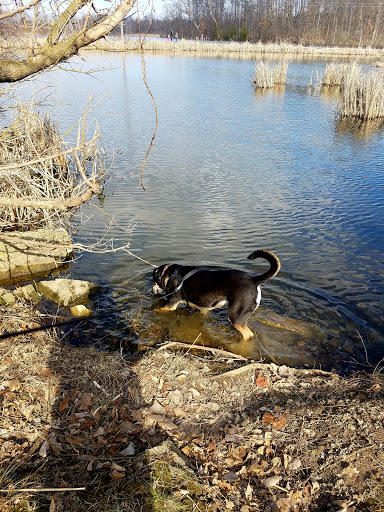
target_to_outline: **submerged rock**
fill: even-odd
[[[18,281],[28,280],[39,274],[59,267],[65,263],[69,259],[73,249],[72,239],[64,228],[58,229],[42,229],[26,232],[12,232],[0,233],[0,284],[5,284]]]
[[[95,294],[100,289],[99,285],[94,284],[86,281],[66,279],[55,279],[57,280],[45,281],[41,281],[36,284],[37,291],[43,295],[47,299],[60,305],[67,306],[74,306],[82,304],[87,301],[89,297]]]
[[[73,316],[78,318],[87,317],[93,315],[93,311],[87,308],[83,305],[78,305],[76,306],[72,306],[71,305],[70,310]]]

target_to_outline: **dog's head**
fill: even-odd
[[[163,292],[165,290],[167,282],[169,278],[169,274],[167,271],[171,265],[169,264],[164,264],[154,269],[153,274],[153,280],[154,282],[153,287],[153,291],[155,294],[159,294]]]

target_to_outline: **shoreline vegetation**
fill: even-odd
[[[142,49],[149,52],[172,52],[175,54],[184,54],[193,53],[212,56],[242,55],[252,58],[252,56],[267,55],[314,57],[340,57],[384,59],[384,49],[368,47],[358,47],[354,48],[321,46],[305,46],[300,44],[282,43],[270,43],[230,42],[183,40],[179,40],[176,42],[161,41],[146,37],[142,41]],[[140,43],[138,39],[131,39],[122,41],[114,37],[109,37],[98,41],[84,48],[85,51],[94,50],[99,50],[115,52],[136,52],[141,51]]]
[[[122,39],[116,36],[108,36],[80,49],[82,53],[93,50],[99,50],[111,52],[140,52],[142,48],[145,52],[162,53],[169,53],[185,55],[189,54],[214,57],[226,56],[237,56],[250,59],[266,55],[309,58],[325,58],[376,59],[379,67],[384,66],[384,48],[377,48],[369,46],[351,47],[317,45],[313,46],[283,42],[279,43],[243,42],[204,41],[189,39],[180,39],[176,42],[170,42],[163,38],[148,36],[142,38],[141,45],[137,34],[133,34]],[[28,50],[28,42],[21,38],[13,36],[0,36],[0,50],[3,56],[7,56],[11,52],[18,52],[23,53]],[[33,43],[38,47],[42,46],[45,41],[45,36],[38,36]]]

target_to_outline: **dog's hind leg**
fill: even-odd
[[[244,339],[244,340],[248,341],[250,339],[254,336],[254,333],[250,330],[248,326],[246,324],[245,326],[234,323],[233,324],[233,325],[242,335]]]
[[[250,319],[251,313],[249,312],[244,313],[244,309],[240,304],[234,305],[233,304],[228,306],[227,314],[229,319],[232,324],[242,335],[245,340],[251,339],[255,335],[249,328],[247,324],[249,319]]]

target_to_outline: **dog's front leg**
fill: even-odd
[[[177,307],[181,300],[179,296],[175,294],[170,297],[169,297],[164,305],[154,310],[158,313],[162,313],[176,310]]]
[[[176,304],[165,304],[165,305],[155,309],[155,312],[160,313],[171,311],[177,310],[176,309],[179,303],[174,303]]]

